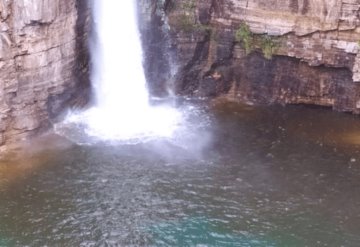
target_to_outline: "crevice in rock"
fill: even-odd
[[[74,86],[67,87],[61,94],[51,94],[47,101],[47,109],[50,119],[62,117],[61,113],[68,108],[82,108],[86,107],[90,100],[91,87],[90,78],[90,54],[88,41],[91,30],[91,13],[89,3],[88,1],[80,0],[76,0],[76,7],[78,15],[76,25],[76,38],[75,51],[76,49],[75,65],[73,68],[74,81]]]

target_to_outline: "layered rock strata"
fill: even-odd
[[[337,110],[360,113],[360,0],[332,0],[326,1],[310,0],[188,0],[172,1],[168,0],[163,5],[169,19],[172,48],[176,55],[179,68],[176,84],[177,93],[200,96],[223,97],[233,100],[250,103],[302,103],[329,106]],[[240,33],[247,29],[241,26],[248,27],[249,33]],[[241,38],[237,38],[238,30]],[[249,37],[246,41],[244,35]]]
[[[50,126],[51,119],[57,116],[66,106],[79,103],[79,91],[85,91],[88,86],[88,54],[86,46],[89,23],[89,13],[86,1],[78,0],[71,0],[67,1],[57,0],[0,0],[0,145],[12,143],[26,138]]]

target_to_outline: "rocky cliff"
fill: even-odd
[[[170,31],[170,41],[176,64],[179,68],[176,77],[176,93],[199,96],[222,97],[233,100],[250,103],[272,103],[295,104],[302,103],[329,106],[337,110],[360,113],[360,0],[196,0],[169,0],[155,2],[162,3],[161,7],[165,12]]]
[[[138,0],[140,11],[140,21],[145,54],[144,66],[152,94],[160,96],[166,95],[171,87],[177,94],[199,96],[220,97],[241,102],[267,104],[271,103],[294,104],[302,103],[329,106],[337,110],[360,113],[360,0],[354,0],[148,0]],[[85,102],[88,94],[88,54],[87,43],[89,31],[90,15],[86,0],[0,0],[0,146],[26,138],[48,127],[53,119],[67,107]]]
[[[84,92],[88,87],[87,78],[88,56],[86,47],[89,22],[89,14],[86,1],[80,0],[0,0],[0,145],[17,141],[28,137],[49,126],[51,119],[57,116],[67,105],[79,103],[79,90]]]

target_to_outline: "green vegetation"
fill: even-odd
[[[197,23],[196,24],[194,19],[187,16],[186,17],[182,16],[178,19],[178,25],[181,30],[185,32],[189,33],[197,31],[207,31],[212,32],[212,27],[208,26],[210,25],[205,25]]]
[[[265,58],[267,59],[271,59],[274,51],[277,47],[276,43],[273,40],[271,36],[267,35],[266,35],[262,37],[261,42],[261,49],[263,53]]]
[[[261,49],[266,59],[271,59],[273,54],[276,50],[278,46],[276,37],[267,35],[257,35],[251,32],[250,27],[244,22],[242,22],[237,30],[236,29],[235,35],[235,39],[237,42],[241,42],[246,53],[247,54],[251,53],[254,49]]]
[[[191,32],[195,30],[196,28],[196,19],[195,21],[196,15],[195,17],[196,4],[194,0],[186,0],[180,4],[176,3],[174,8],[180,11],[181,13],[182,14],[178,16],[177,24],[178,23],[179,28],[185,32]]]
[[[199,31],[207,31],[211,33],[212,29],[209,25],[205,25],[198,23],[197,24],[196,9],[197,5],[195,0],[186,0],[180,3],[178,2],[173,2],[172,10],[176,10],[180,12],[180,15],[178,16],[176,21],[179,28],[181,30],[188,33]]]
[[[240,26],[235,33],[235,38],[237,42],[242,42],[243,45],[247,55],[248,54],[254,49],[254,39],[253,34],[247,24],[243,22],[243,23],[240,24]]]

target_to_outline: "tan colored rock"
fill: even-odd
[[[360,52],[359,52],[356,57],[355,60],[353,70],[353,78],[354,82],[360,82]]]
[[[194,31],[190,32],[182,29],[179,20],[184,10],[178,8],[169,12],[168,16],[170,21],[173,42],[176,48],[177,61],[180,69],[178,76],[177,89],[180,94],[219,95],[230,92],[239,100],[256,103],[297,103],[316,104],[330,106],[337,110],[359,113],[360,91],[360,53],[359,43],[360,39],[360,0],[212,0],[198,0],[194,11],[187,11],[196,18],[189,23],[194,26]],[[254,52],[247,55],[242,47],[241,42],[235,40],[235,33],[242,23],[246,23],[254,36],[261,40],[261,35],[268,35],[278,45],[272,50],[273,60],[268,61]],[[218,70],[222,70],[223,79],[218,81],[210,80],[207,76]],[[258,53],[263,53],[261,43],[253,41],[253,48]],[[211,36],[205,31],[198,29],[199,25],[205,25],[206,29],[211,31]],[[181,5],[186,0],[179,0],[177,6]]]
[[[292,32],[298,35],[304,35],[318,31],[338,30],[341,21],[342,26],[341,30],[348,29],[354,29],[359,24],[359,20],[354,11],[358,8],[359,2],[356,0],[325,0],[327,1],[312,0],[232,0],[233,5],[225,10],[225,17],[229,17],[233,20],[245,20],[251,27],[254,32],[261,33],[267,33],[271,35],[281,35]]]
[[[50,115],[59,113],[62,103],[73,97],[78,86],[77,61],[79,52],[78,47],[78,42],[77,24],[79,20],[78,4],[76,0],[0,0],[0,134],[0,145],[10,143],[27,137],[42,127],[49,126]]]

